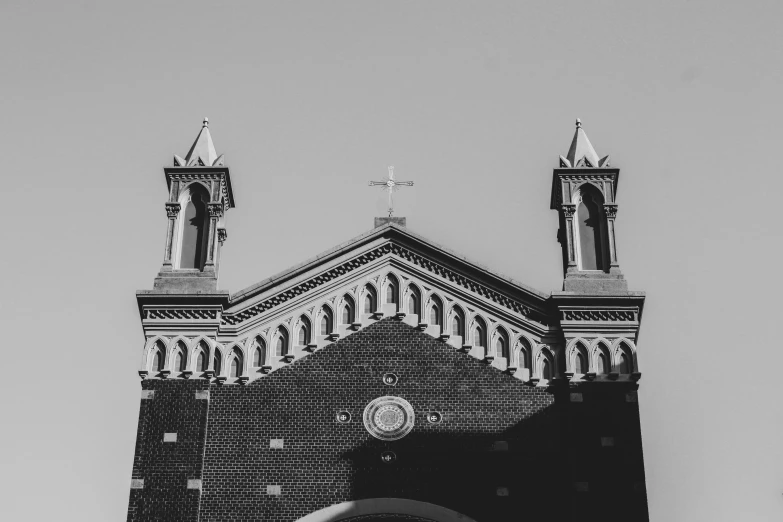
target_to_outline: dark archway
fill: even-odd
[[[338,521],[365,522],[404,522],[476,522],[470,518],[460,513],[438,505],[420,501],[398,498],[370,498],[332,505],[301,518],[296,522],[334,522]]]
[[[603,247],[602,220],[603,222],[602,201],[601,196],[595,190],[585,187],[581,194],[581,201],[578,206],[577,213],[578,238],[581,270],[605,270]]]
[[[192,184],[182,216],[181,235],[179,246],[179,269],[202,269],[206,258],[208,223],[208,215],[206,205],[209,200],[208,195],[200,184]]]

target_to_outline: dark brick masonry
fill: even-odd
[[[142,400],[133,478],[144,479],[144,489],[132,489],[128,521],[294,521],[314,511],[343,501],[382,497],[406,498],[441,505],[482,522],[518,520],[535,516],[549,520],[647,520],[639,432],[638,403],[627,401],[628,384],[594,382],[575,391],[564,384],[547,388],[532,387],[394,319],[386,319],[248,385],[210,385],[206,380],[178,381],[144,380],[143,389],[156,391],[153,399]],[[414,430],[400,441],[384,442],[369,435],[362,422],[363,409],[371,400],[384,395],[400,396],[410,402],[416,414]],[[384,385],[381,377],[389,371],[400,377],[396,386]],[[425,414],[431,411],[442,412],[443,421],[430,425]],[[187,489],[187,479],[203,478],[203,489]],[[398,458],[392,464],[382,462],[381,453],[392,450]],[[343,410],[351,413],[350,423],[338,423],[335,414]],[[163,433],[178,432],[177,443],[163,443]],[[209,401],[194,398],[197,390],[209,390]],[[271,439],[283,439],[283,449],[270,449]],[[582,392],[582,402],[571,402],[571,392]],[[280,486],[280,495],[267,494],[268,486]]]

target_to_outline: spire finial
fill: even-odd
[[[203,127],[208,127],[209,123],[208,117],[204,117],[203,123]]]
[[[580,119],[581,118],[576,118],[576,127],[581,129],[582,123]]]

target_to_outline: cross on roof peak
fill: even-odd
[[[393,192],[401,186],[413,186],[413,181],[397,181],[394,177],[394,166],[388,166],[388,179],[383,181],[370,181],[368,186],[383,186],[388,192],[388,209],[389,217],[392,217],[393,213]]]

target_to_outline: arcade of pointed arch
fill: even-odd
[[[441,288],[415,278],[392,267],[386,266],[363,278],[362,282],[351,281],[316,300],[309,300],[296,308],[281,313],[273,311],[237,339],[222,339],[203,335],[149,336],[145,344],[140,373],[143,378],[168,378],[213,377],[227,383],[243,383],[257,379],[371,324],[384,317],[395,315],[408,324],[459,349],[469,348],[468,354],[524,381],[546,384],[549,379],[561,373],[557,360],[558,347],[539,333],[532,330],[524,317],[514,318],[496,316],[486,310],[478,311],[474,305]],[[635,346],[630,340],[622,338],[613,341],[601,340],[611,345],[616,360],[622,343],[631,348],[635,367]],[[452,320],[459,313],[464,317],[464,338],[451,334]],[[486,325],[484,346],[476,345],[472,337],[477,321]],[[261,366],[254,366],[254,344],[257,339],[265,344]],[[368,292],[373,292],[376,299],[376,310],[369,314],[364,313],[364,299]],[[420,317],[407,311],[410,293],[416,293],[419,299]],[[332,332],[322,336],[320,330],[321,318],[324,313],[331,313]],[[309,324],[310,344],[299,345],[299,331],[305,319]],[[185,372],[174,367],[177,347],[185,351]],[[499,337],[507,341],[508,358],[499,356],[495,348]],[[156,350],[165,350],[163,371],[153,367]],[[207,371],[197,367],[199,350],[206,350]],[[353,323],[343,323],[343,308],[352,305]],[[241,361],[241,369],[236,377],[230,375],[234,356]],[[439,303],[443,308],[437,311],[438,321],[432,322],[432,308]],[[283,353],[278,355],[278,340],[283,337]],[[576,339],[567,345],[572,351]]]
[[[603,337],[589,338],[578,337],[569,340],[565,347],[566,374],[572,380],[603,380],[607,379],[616,380],[634,380],[638,379],[637,351],[635,343],[629,338],[621,337],[610,340]],[[580,354],[584,355],[586,368],[578,368],[578,361]],[[608,358],[608,367],[603,365],[601,359],[602,354]]]

